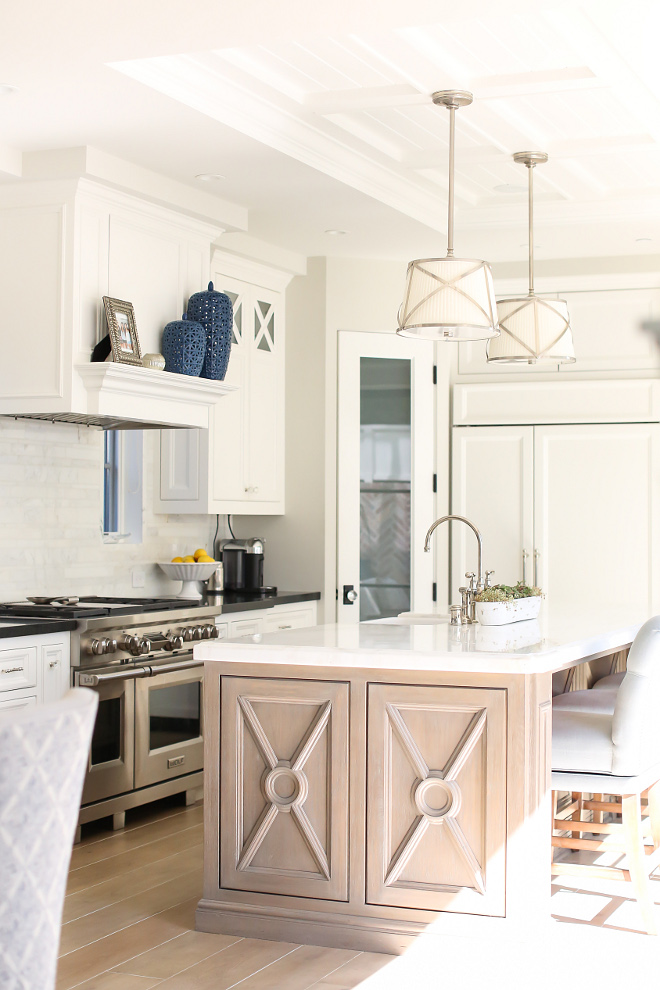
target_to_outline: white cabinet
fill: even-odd
[[[55,701],[68,690],[70,681],[70,637],[68,632],[36,636],[14,637],[0,640],[0,710]]]
[[[244,636],[259,636],[263,633],[275,632],[317,625],[317,600],[303,602],[279,605],[268,608],[223,614],[216,623],[220,640],[237,638]]]
[[[651,612],[660,606],[657,511],[659,488],[658,423],[501,427],[458,427],[454,429],[452,512],[468,516],[483,533],[485,568],[496,570],[493,582],[511,584],[524,578],[541,586],[552,606],[601,607],[628,605]],[[455,599],[465,571],[476,570],[476,542],[467,528],[455,523],[452,538],[452,595]]]
[[[106,332],[101,296],[108,295],[133,303],[142,352],[160,352],[164,324],[179,318],[189,295],[207,285],[212,244],[223,228],[87,179],[2,186],[0,190],[0,284],[6,326],[16,330],[8,335],[0,375],[0,414],[64,417],[96,417],[104,426],[110,419],[191,427],[208,427],[210,407],[224,391],[222,384],[118,363],[90,363],[92,349]]]
[[[237,389],[212,407],[208,431],[162,431],[155,512],[212,514],[223,513],[275,515],[284,513],[284,360],[285,352],[283,292],[290,277],[264,266],[237,261],[219,253],[214,256],[212,276],[215,289],[227,293],[232,301],[234,320],[231,352],[225,383]]]
[[[526,377],[556,371],[563,377],[588,371],[615,372],[638,370],[654,371],[657,365],[657,348],[654,336],[642,330],[643,321],[660,318],[660,288],[655,285],[626,285],[632,276],[614,276],[591,278],[603,286],[578,291],[572,287],[575,277],[563,279],[567,285],[558,291],[541,292],[551,298],[564,298],[568,303],[577,361],[571,365],[512,365],[488,364],[486,360],[486,346],[484,341],[459,344],[458,375],[521,376]],[[511,285],[511,291],[502,291],[498,284],[497,289],[498,298],[520,293]],[[579,279],[581,285],[590,280],[584,276]],[[639,283],[645,276],[635,276]]]

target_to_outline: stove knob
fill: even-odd
[[[210,633],[209,638],[214,639],[219,638],[219,628],[214,624],[209,625]]]
[[[168,642],[165,646],[165,649],[172,651],[182,649],[184,640],[182,636],[177,634],[168,633],[166,637]]]
[[[200,640],[204,638],[204,632],[203,627],[199,626],[193,628],[192,633],[192,638],[195,640]]]
[[[206,624],[203,628],[203,639],[209,639],[216,638],[218,634],[217,627],[213,624]]]
[[[124,634],[120,638],[118,642],[119,649],[120,648],[127,651],[134,656],[138,656],[140,653],[140,641],[137,635]]]
[[[143,638],[139,640],[138,649],[136,655],[140,655],[147,654],[151,651],[151,641],[147,638]]]
[[[118,647],[117,639],[107,639],[103,641],[106,644],[104,652],[107,654],[110,654],[116,651]]]
[[[101,640],[93,639],[90,644],[89,652],[94,655],[101,655],[106,652],[105,647],[107,640]]]

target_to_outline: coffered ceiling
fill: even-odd
[[[96,40],[93,53],[60,66],[63,90],[82,111],[76,122],[57,109],[45,120],[46,93],[35,99],[35,129],[8,117],[9,150],[62,145],[70,136],[192,184],[197,173],[221,173],[206,189],[249,208],[251,234],[301,252],[405,257],[444,250],[448,129],[447,111],[431,104],[430,93],[443,88],[469,89],[476,100],[457,114],[456,189],[456,252],[503,261],[523,258],[526,250],[526,170],[511,161],[513,151],[543,150],[551,160],[535,172],[537,256],[549,258],[660,252],[660,72],[655,47],[660,21],[660,4],[640,1],[579,0],[570,4],[537,2],[445,3],[362,3],[357,12],[340,0],[333,12],[304,13],[296,0],[274,6],[297,16],[274,26],[269,5],[252,3],[253,21],[235,8],[220,32],[216,14],[207,27],[170,36],[161,23],[150,41],[143,31],[127,43],[110,32],[108,44]],[[21,92],[0,102],[0,123],[10,100],[21,103]],[[194,1],[187,13],[212,11]],[[347,230],[346,236],[329,237],[327,229]],[[83,61],[89,85],[81,90]]]

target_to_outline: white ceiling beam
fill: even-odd
[[[538,94],[547,94],[606,87],[608,83],[595,75],[593,71],[586,66],[571,68],[563,68],[552,70],[542,70],[511,74],[493,75],[485,77],[474,78],[469,82],[477,100],[523,97]]]
[[[320,91],[306,94],[302,100],[303,105],[314,112],[324,115],[361,111],[385,107],[395,107],[431,103],[431,96],[407,84],[393,84],[378,87]]]

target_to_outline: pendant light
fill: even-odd
[[[555,364],[576,362],[567,303],[563,300],[543,298],[535,295],[534,288],[533,179],[534,166],[547,162],[548,154],[541,152],[520,152],[513,155],[514,162],[527,166],[528,173],[529,273],[529,291],[527,296],[504,299],[497,302],[498,317],[501,331],[500,337],[487,345],[487,362],[536,364],[539,360]]]
[[[408,337],[456,341],[479,340],[498,336],[497,309],[490,266],[484,261],[454,258],[453,238],[454,188],[454,142],[456,109],[472,104],[472,94],[461,91],[438,91],[431,96],[434,104],[448,108],[450,116],[447,257],[415,260],[408,265],[404,298],[398,314],[398,334]]]

